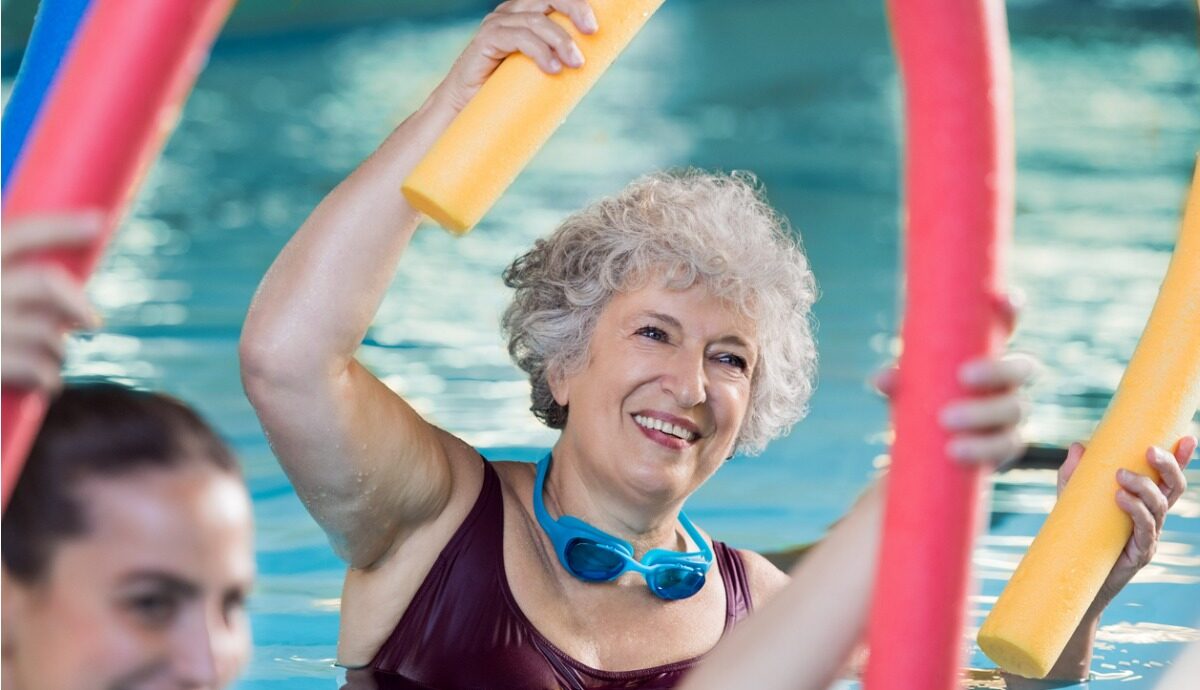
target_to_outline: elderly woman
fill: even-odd
[[[353,358],[420,218],[397,191],[402,180],[502,59],[519,50],[551,74],[583,63],[569,35],[545,16],[558,9],[586,34],[598,29],[584,0],[513,0],[496,9],[429,99],[321,203],[285,248],[264,280],[245,323],[241,349],[244,384],[275,450],[302,499],[349,565],[342,601],[339,660],[364,687],[501,688],[669,688],[736,623],[786,584],[788,578],[760,555],[731,548],[700,531],[683,513],[684,502],[735,452],[757,452],[801,417],[812,388],[816,357],[810,322],[815,283],[793,234],[744,177],[701,174],[651,175],[577,213],[510,266],[504,277],[517,293],[503,320],[513,358],[531,377],[534,414],[561,434],[541,464],[491,463],[450,431],[435,427]],[[998,462],[1017,453],[1020,412],[1014,390],[1028,375],[1028,365],[1010,361],[972,363],[963,380],[979,396],[952,406],[957,453],[966,462]],[[869,574],[855,571],[852,558],[833,576],[814,579],[811,596],[848,603],[847,615],[806,622],[840,647],[812,670],[837,669],[854,643],[869,588]],[[880,497],[871,490],[839,536],[844,553],[871,553]]]

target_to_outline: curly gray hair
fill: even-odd
[[[755,177],[749,173],[719,174],[689,170],[656,173],[637,179],[615,196],[604,198],[569,216],[549,237],[539,240],[504,271],[504,282],[516,292],[501,321],[510,354],[532,382],[532,412],[550,428],[564,428],[568,410],[554,401],[549,378],[575,371],[587,361],[588,344],[599,315],[615,293],[639,289],[656,276],[668,276],[667,288],[683,290],[701,282],[714,296],[728,301],[756,322],[760,354],[751,384],[751,402],[735,445],[738,453],[757,454],[804,416],[813,389],[817,355],[811,309],[817,295],[816,283],[795,233],[785,219],[765,202]]]

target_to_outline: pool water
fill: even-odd
[[[900,95],[882,7],[877,3],[671,0],[477,229],[462,240],[431,227],[418,233],[361,351],[362,360],[429,418],[497,458],[536,459],[555,437],[528,414],[527,383],[507,359],[497,326],[507,296],[498,276],[505,265],[568,212],[650,170],[677,165],[757,172],[770,198],[799,228],[820,284],[820,381],[809,418],[760,457],[734,459],[688,503],[691,516],[714,535],[738,546],[768,551],[815,539],[847,508],[872,475],[888,441],[886,409],[863,381],[896,351]],[[107,322],[100,332],[73,341],[67,370],[71,377],[102,376],[169,391],[197,405],[221,429],[245,463],[257,519],[260,584],[251,604],[256,646],[241,690],[336,688],[334,656],[342,567],[279,469],[241,391],[235,345],[252,292],[272,259],[306,215],[433,87],[478,24],[482,12],[254,41],[241,39],[220,44],[183,112],[182,120],[89,290]],[[1015,0],[1008,3],[1013,40],[1018,150],[1018,209],[1009,278],[1028,298],[1014,345],[1047,364],[1032,394],[1031,440],[1058,445],[1086,437],[1103,411],[1147,317],[1171,252],[1200,131],[1200,77],[1191,2]],[[1200,640],[1200,475],[1192,470],[1190,488],[1168,521],[1157,558],[1105,613],[1094,666],[1097,687],[1150,688],[1185,642]],[[974,554],[982,591],[972,599],[972,627],[978,626],[1054,501],[1053,472],[1021,469],[998,478],[992,526]],[[989,661],[971,644],[968,688],[1004,687]]]

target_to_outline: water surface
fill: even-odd
[[[665,6],[487,218],[464,240],[432,228],[418,232],[360,355],[364,362],[426,415],[496,458],[535,459],[555,438],[528,413],[527,384],[508,361],[497,327],[507,296],[498,277],[503,266],[568,212],[652,169],[677,166],[752,170],[800,232],[820,284],[820,383],[809,418],[758,458],[736,458],[690,501],[690,514],[714,535],[744,548],[774,549],[818,538],[866,485],[887,441],[885,408],[862,381],[896,349],[899,89],[881,6],[830,0],[730,2],[674,0]],[[167,390],[197,405],[233,444],[247,467],[259,532],[260,585],[251,607],[257,648],[241,690],[335,688],[333,661],[342,568],[275,462],[238,384],[235,343],[253,291],[270,262],[310,209],[427,94],[478,25],[478,16],[404,20],[330,33],[221,44],[197,85],[180,124],[90,289],[107,322],[103,331],[74,343],[67,371],[72,377],[103,376]],[[1184,192],[1200,137],[1200,82],[1189,3],[1036,1],[1011,2],[1018,145],[1018,216],[1009,273],[1028,300],[1014,346],[1045,361],[1046,372],[1034,387],[1030,438],[1059,446],[1088,435],[1106,405],[1144,324],[1172,249]],[[1158,557],[1105,613],[1095,664],[1097,687],[1150,688],[1184,642],[1200,639],[1200,474],[1191,472],[1192,487],[1168,522]],[[1053,503],[1053,473],[1019,470],[997,481],[993,526],[974,554],[982,591],[972,599],[972,625],[977,627]],[[1002,687],[987,659],[972,644],[970,688]]]

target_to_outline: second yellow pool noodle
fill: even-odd
[[[402,184],[402,191],[409,203],[448,230],[464,234],[479,221],[627,45],[664,0],[590,0],[600,28],[592,36],[578,33],[569,19],[555,12],[551,18],[570,32],[585,57],[585,64],[577,69],[566,67],[557,75],[545,74],[532,60],[521,54],[510,55],[495,71]]]
[[[1144,457],[1151,444],[1169,449],[1186,430],[1200,402],[1200,167],[1196,168],[1178,242],[1147,325],[1109,407],[1089,443],[1086,455],[979,631],[978,642],[983,651],[1003,669],[1025,677],[1043,678],[1050,672],[1133,532],[1131,519],[1116,505],[1116,470],[1121,467],[1159,479]]]

